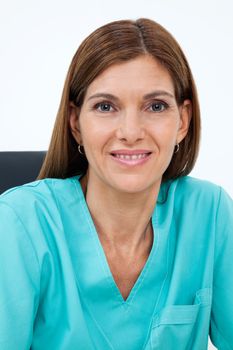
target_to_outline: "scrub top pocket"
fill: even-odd
[[[149,343],[146,348],[146,350],[200,350],[206,348],[205,343],[209,340],[199,337],[198,340],[195,336],[197,329],[207,329],[207,335],[208,333],[211,298],[211,290],[207,288],[198,291],[195,296],[194,304],[190,305],[175,305],[167,306],[160,311],[154,318],[152,325],[151,333]]]

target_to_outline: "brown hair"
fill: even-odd
[[[149,19],[142,18],[135,21],[129,20],[122,20],[109,23],[97,29],[84,40],[73,57],[66,79],[58,112],[49,148],[37,179],[42,179],[47,177],[64,178],[84,173],[87,169],[88,165],[86,157],[78,152],[77,143],[71,133],[69,123],[70,101],[81,107],[88,87],[95,78],[108,67],[113,64],[133,59],[140,55],[150,55],[159,61],[169,72],[173,81],[177,103],[181,104],[185,99],[190,99],[192,103],[192,116],[187,136],[181,141],[179,152],[175,153],[168,167],[163,176],[163,180],[175,178],[186,175],[191,171],[195,163],[198,153],[200,137],[200,113],[197,92],[189,65],[179,45],[169,32],[157,23]]]

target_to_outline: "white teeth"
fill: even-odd
[[[147,154],[143,153],[145,154],[136,154],[132,155],[122,154],[115,154],[116,157],[123,160],[137,160],[143,158],[145,158]]]

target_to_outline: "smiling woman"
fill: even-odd
[[[188,174],[194,166],[198,153],[200,134],[200,117],[199,104],[195,84],[187,61],[179,45],[171,35],[159,24],[148,19],[140,19],[134,22],[125,20],[113,22],[99,28],[85,39],[78,49],[73,59],[68,73],[58,114],[51,142],[44,165],[38,178],[51,177],[58,177],[65,178],[86,172],[88,165],[86,157],[80,157],[77,151],[77,144],[70,134],[70,129],[67,124],[70,117],[70,100],[78,107],[82,106],[88,87],[109,67],[141,57],[154,59],[154,64],[159,64],[164,73],[169,76],[172,82],[172,98],[176,100],[178,107],[187,99],[191,101],[192,115],[188,132],[186,136],[179,145],[179,152],[174,154],[170,163],[163,176],[164,180]],[[112,102],[116,102],[117,96],[109,96],[111,92],[105,91],[101,87],[101,91],[97,91],[93,94],[105,99],[104,103],[110,97]],[[158,98],[161,92],[168,98],[169,91],[146,91],[145,99]],[[121,83],[131,88],[124,75]],[[99,96],[99,93],[106,95]],[[136,73],[140,75],[140,70]]]
[[[178,105],[175,96],[174,85],[169,73],[159,62],[150,56],[145,54],[126,62],[113,64],[98,76],[88,87],[81,108],[71,104],[70,121],[72,133],[77,143],[83,145],[88,162],[88,170],[89,184],[98,181],[120,191],[133,193],[147,191],[149,196],[154,196],[158,193],[162,177],[171,162],[175,145],[180,143],[187,134],[191,116],[191,101],[186,99]]]
[[[147,350],[207,350],[208,334],[219,350],[233,349],[233,267],[232,263],[233,235],[233,207],[231,199],[224,190],[213,184],[189,177],[198,153],[200,133],[200,111],[195,85],[187,60],[177,42],[163,27],[149,19],[115,21],[99,28],[83,41],[72,61],[67,77],[49,149],[37,181],[7,191],[0,198],[0,344],[2,350],[82,349]]]

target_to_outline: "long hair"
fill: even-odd
[[[198,154],[200,138],[200,112],[198,98],[195,83],[187,60],[178,43],[168,31],[159,24],[149,19],[141,18],[135,21],[131,20],[120,20],[109,23],[99,28],[92,33],[83,41],[72,59],[65,82],[61,100],[54,127],[48,151],[37,179],[49,178],[64,178],[85,173],[88,166],[87,158],[78,152],[77,143],[71,133],[69,124],[70,102],[81,107],[88,87],[95,78],[107,68],[114,64],[131,60],[141,55],[150,55],[160,62],[170,74],[174,85],[176,101],[180,106],[185,99],[190,99],[192,103],[192,116],[188,132],[185,138],[181,141],[179,151],[174,154],[168,167],[163,175],[163,180],[172,179],[189,174],[195,163]]]

